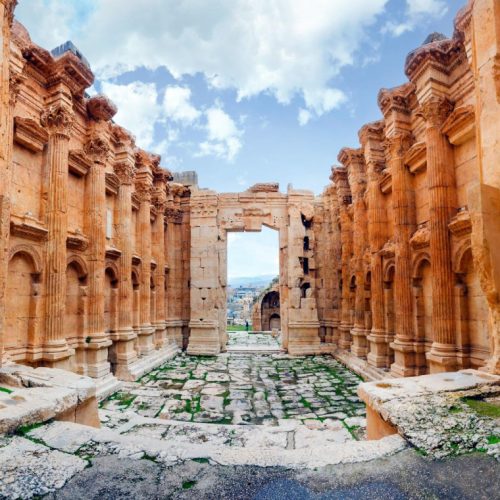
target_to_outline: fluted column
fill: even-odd
[[[342,255],[341,259],[342,265],[342,287],[341,310],[341,319],[339,329],[340,334],[339,343],[339,347],[345,349],[349,349],[352,341],[350,332],[352,327],[351,321],[350,286],[350,264],[352,256],[352,237],[351,220],[348,211],[348,205],[344,202],[340,208],[341,241],[342,243]]]
[[[46,262],[45,333],[43,361],[48,365],[67,368],[67,359],[72,353],[67,344],[64,333],[64,316],[66,289],[66,250],[67,228],[67,194],[68,172],[68,151],[70,135],[73,123],[73,113],[67,104],[58,103],[51,106],[41,114],[41,124],[49,131],[48,156],[49,174],[47,208],[47,220],[48,238],[46,246]]]
[[[105,288],[105,279],[106,216],[105,173],[105,167],[107,156],[109,152],[109,143],[103,132],[93,131],[83,150],[92,162],[86,178],[85,225],[85,231],[89,240],[87,259],[88,265],[87,326],[86,338],[87,360],[87,372],[90,377],[98,378],[107,375],[110,371],[110,364],[108,360],[108,348],[111,342],[104,331]]]
[[[137,353],[134,347],[135,340],[137,336],[132,327],[133,293],[131,276],[132,272],[132,206],[133,178],[135,169],[133,155],[125,153],[121,154],[119,160],[114,166],[114,171],[120,181],[117,200],[117,209],[118,219],[115,226],[117,244],[121,252],[118,264],[119,268],[118,287],[118,331],[113,334],[112,358],[115,365],[115,375],[121,380],[132,380],[136,378],[130,367],[137,359]]]
[[[456,190],[455,173],[452,148],[446,137],[441,131],[441,127],[453,107],[446,98],[432,97],[423,104],[420,109],[426,123],[427,165],[427,183],[429,195],[429,213],[430,247],[433,282],[433,315],[432,320],[433,342],[431,350],[427,355],[431,372],[456,370],[456,350],[454,324],[454,300],[453,296],[454,278],[452,263],[451,241],[448,225],[456,210]]]
[[[11,75],[10,68],[10,52],[11,30],[14,9],[18,0],[0,0],[0,17],[1,43],[0,48],[1,52],[0,75],[0,368],[2,364],[4,339],[5,297],[6,284],[8,273],[10,222],[10,195],[13,135],[13,109],[17,92],[16,85],[16,75]]]
[[[136,193],[140,202],[137,222],[139,226],[139,243],[141,262],[140,308],[140,323],[138,348],[141,355],[148,355],[154,350],[153,337],[154,329],[151,322],[151,262],[152,258],[151,243],[151,191],[152,187],[150,179],[141,179],[136,185]]]
[[[155,328],[155,346],[158,348],[162,347],[167,341],[166,334],[166,325],[165,321],[166,317],[165,304],[165,220],[166,198],[166,181],[162,175],[162,171],[155,174],[155,186],[153,201],[156,211],[156,217],[153,226],[153,257],[156,263],[155,273],[154,271],[156,287],[156,299],[155,316],[152,320]]]
[[[397,131],[387,139],[388,151],[388,168],[392,175],[392,200],[394,223],[395,255],[394,295],[396,340],[390,345],[395,350],[395,359],[390,371],[400,376],[414,375],[415,358],[414,347],[413,310],[412,281],[411,276],[411,253],[410,240],[415,228],[415,216],[414,195],[411,184],[411,176],[404,163],[404,155],[411,144],[411,135],[405,131]]]

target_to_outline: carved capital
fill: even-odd
[[[87,112],[91,118],[97,121],[107,121],[112,119],[117,112],[117,107],[107,96],[100,94],[94,96],[87,100]]]
[[[384,143],[387,154],[389,158],[393,158],[397,157],[401,158],[411,146],[412,142],[412,137],[410,133],[404,132],[398,132],[392,136],[387,137]]]
[[[167,206],[167,202],[165,189],[158,188],[154,188],[152,192],[152,200],[153,204],[159,213],[163,213],[165,210]]]
[[[147,182],[140,181],[135,183],[135,193],[140,203],[146,202],[151,203],[152,195],[152,188],[151,184]]]
[[[46,128],[50,134],[60,134],[69,137],[74,123],[74,116],[72,111],[66,106],[62,104],[54,104],[47,109],[42,111],[40,121],[42,126]]]
[[[9,24],[9,26],[12,26],[14,17],[14,12],[16,5],[17,7],[18,0],[0,0],[2,1],[0,2],[4,4],[5,11],[4,15],[7,20]]]
[[[171,208],[167,208],[165,211],[165,218],[166,218],[168,222],[175,223],[181,223],[182,221],[182,211],[178,209]]]
[[[135,171],[135,167],[129,162],[124,161],[124,162],[115,163],[114,167],[114,171],[118,178],[121,184],[131,185],[134,177]]]
[[[104,163],[106,160],[110,150],[110,146],[108,141],[104,136],[97,134],[92,134],[84,146],[84,153],[89,156],[94,162]]]
[[[16,103],[19,93],[21,86],[27,77],[21,73],[15,72],[11,72],[9,79],[9,96],[10,104],[13,105]]]
[[[418,115],[423,117],[430,127],[431,126],[440,127],[451,113],[453,111],[454,105],[446,97],[436,97],[438,96],[430,98],[420,105],[418,112]]]

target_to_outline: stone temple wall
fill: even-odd
[[[114,375],[122,379],[133,379],[149,367],[148,360],[158,360],[182,344],[189,317],[189,260],[182,256],[189,250],[189,189],[173,182],[170,172],[160,166],[160,157],[137,148],[132,135],[112,121],[117,108],[104,96],[87,97],[85,90],[93,83],[94,77],[86,61],[71,50],[60,51],[57,56],[32,43],[26,30],[11,17],[15,2],[4,0],[0,5],[2,29],[0,172],[0,345],[4,358],[24,364],[64,368],[99,379],[103,384],[113,384]]]
[[[269,289],[266,289],[257,299],[252,308],[252,321],[253,331],[271,331],[274,327],[280,329],[280,324],[281,314],[280,310],[279,289],[279,285],[275,285]],[[276,320],[271,321],[272,317]]]
[[[316,210],[323,224],[316,232],[325,247],[318,269],[322,284],[318,291],[318,310],[326,341],[335,343],[376,367],[389,368],[395,375],[406,376],[471,367],[500,372],[499,290],[500,282],[500,64],[500,2],[493,0],[470,1],[456,16],[454,36],[450,39],[434,34],[406,58],[405,69],[408,81],[397,88],[381,90],[377,99],[383,118],[365,125],[359,131],[359,147],[342,149],[338,157],[340,165],[332,168],[331,183],[325,190]]]
[[[227,231],[258,231],[264,225],[280,232],[280,310],[283,347],[293,354],[313,354],[339,348],[367,360],[367,364],[405,376],[471,367],[500,372],[500,95],[500,3],[495,0],[471,0],[456,17],[455,32],[451,40],[435,34],[408,56],[405,66],[408,81],[396,88],[380,90],[378,98],[382,119],[361,127],[358,147],[342,149],[330,178],[332,182],[321,196],[291,188],[281,194],[275,184],[259,184],[242,193],[218,193],[173,182],[170,172],[160,166],[160,157],[136,147],[132,135],[112,121],[117,108],[104,96],[88,97],[85,93],[94,78],[86,60],[68,43],[54,55],[32,43],[26,30],[12,18],[16,0],[0,0],[0,240],[0,359],[38,366],[56,366],[94,377],[103,386],[112,385],[116,377],[131,380],[180,346],[192,354],[216,354],[226,349]]]

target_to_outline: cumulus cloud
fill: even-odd
[[[191,102],[191,91],[188,87],[174,86],[168,86],[165,91],[163,102],[163,108],[168,118],[174,121],[186,124],[191,124],[197,120],[200,116],[200,111],[193,106]]]
[[[207,135],[207,140],[201,143],[198,156],[204,156],[211,155],[225,159],[232,162],[242,147],[241,135],[242,137],[242,131],[238,129],[234,120],[217,104],[205,111],[206,123],[205,127]]]
[[[202,73],[212,87],[236,90],[238,99],[248,98],[264,92],[274,95],[280,103],[287,104],[296,96],[303,98],[303,105],[316,117],[328,112],[343,103],[343,94],[331,85],[331,81],[345,65],[352,64],[365,37],[367,28],[376,22],[389,0],[267,0],[192,0],[186,3],[175,0],[148,0],[146,7],[144,2],[116,0],[88,0],[88,11],[74,41],[90,61],[99,78],[108,79],[141,66],[151,69],[166,67],[175,78]],[[42,30],[36,30],[38,39],[42,44],[47,44],[46,33]],[[63,24],[56,15],[48,21],[52,26]],[[39,3],[49,2],[56,5],[56,0],[33,0]],[[43,13],[46,18],[53,13]],[[57,2],[63,8],[64,2]]]
[[[405,20],[401,22],[389,21],[385,24],[383,31],[388,32],[397,37],[405,33],[413,30],[421,23],[430,18],[438,19],[447,13],[448,9],[445,0],[406,0]]]
[[[102,91],[117,105],[118,109],[115,119],[118,123],[131,131],[136,137],[137,146],[148,149],[152,147],[154,143],[154,131],[155,123],[160,119],[162,110],[158,102],[158,93],[155,83],[145,83],[136,81],[126,85],[121,85],[108,82],[102,82]]]

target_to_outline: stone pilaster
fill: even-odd
[[[88,252],[88,261],[87,330],[86,334],[87,364],[88,375],[97,378],[105,376],[110,370],[106,348],[112,344],[104,331],[104,286],[106,238],[106,222],[105,169],[109,148],[108,140],[103,131],[99,132],[93,131],[84,147],[84,151],[91,161],[91,166],[86,177],[86,227],[85,232],[89,239]]]
[[[426,122],[427,166],[427,184],[429,195],[429,210],[430,250],[433,273],[433,315],[432,319],[433,341],[431,350],[427,355],[431,372],[455,370],[457,361],[456,356],[454,307],[453,291],[454,287],[454,275],[452,265],[451,241],[448,225],[451,219],[456,212],[456,190],[455,171],[452,148],[446,137],[441,131],[442,124],[453,108],[452,104],[444,97],[431,97],[421,105],[420,111]]]
[[[15,75],[11,75],[9,64],[10,56],[11,27],[13,19],[13,12],[18,0],[0,0],[0,28],[2,36],[0,48],[1,52],[0,79],[0,368],[3,360],[5,304],[5,292],[8,273],[9,242],[10,230],[10,196],[13,131],[13,106],[14,102],[12,98],[15,90],[11,87]]]
[[[46,216],[47,220],[48,237],[46,249],[46,286],[45,309],[45,337],[43,353],[43,362],[48,366],[68,368],[68,358],[74,353],[67,345],[64,332],[64,313],[66,289],[66,249],[67,227],[67,194],[68,172],[68,151],[70,135],[73,124],[73,114],[68,104],[59,102],[52,105],[41,114],[41,124],[49,132],[48,155],[49,176],[47,208]]]
[[[361,142],[364,148],[367,165],[367,215],[368,237],[370,256],[371,282],[371,303],[372,327],[367,339],[369,343],[369,352],[367,356],[368,363],[373,366],[381,368],[389,368],[392,358],[389,346],[393,336],[388,334],[385,329],[383,274],[383,265],[381,251],[387,236],[387,216],[382,193],[380,189],[381,172],[385,166],[385,160],[383,142],[384,123],[380,121],[369,124],[362,128],[359,134]]]
[[[356,150],[344,148],[340,153],[339,159],[347,169],[348,178],[352,197],[352,225],[353,241],[353,256],[352,265],[354,272],[356,285],[354,303],[354,322],[351,332],[352,341],[351,352],[355,355],[362,358],[366,357],[368,350],[367,333],[365,327],[365,276],[364,255],[366,247],[367,234],[366,215],[366,207],[364,199],[366,187],[366,175],[364,155],[361,149]]]
[[[343,349],[349,349],[352,343],[351,332],[352,327],[351,314],[351,295],[350,284],[352,251],[352,222],[350,213],[350,209],[352,205],[352,199],[345,167],[338,167],[334,169],[333,176],[337,191],[339,210],[339,217],[341,241],[342,287],[340,323],[339,328],[339,347]]]
[[[140,237],[138,244],[140,250],[141,264],[140,307],[140,322],[138,348],[141,355],[149,355],[154,349],[154,328],[151,322],[151,280],[152,276],[151,269],[152,254],[151,245],[151,210],[152,188],[152,175],[149,166],[143,166],[136,176],[136,194],[140,202],[137,223],[139,227],[138,233]]]

